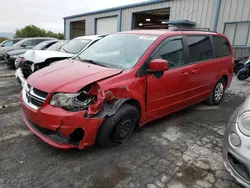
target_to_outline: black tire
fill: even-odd
[[[123,104],[115,114],[109,117],[107,117],[99,129],[96,139],[96,143],[100,146],[102,147],[106,147],[123,143],[128,140],[128,139],[132,134],[139,120],[140,116],[140,114],[138,110],[135,106],[128,104]],[[126,134],[122,136],[122,133]],[[124,133],[124,129],[125,129],[125,133]]]
[[[209,97],[206,101],[207,104],[212,105],[219,105],[223,99],[226,85],[225,82],[225,81],[222,77],[216,84],[213,90],[213,91]],[[218,92],[218,90],[220,94],[220,98]],[[223,88],[220,87],[224,86],[223,87]]]

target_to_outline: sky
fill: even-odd
[[[11,32],[15,33],[16,29],[20,29],[28,25],[32,24],[42,28],[46,30],[50,30],[54,32],[59,32],[63,33],[64,29],[63,18],[67,16],[91,11],[104,9],[122,5],[144,1],[146,0],[0,0],[0,32]]]

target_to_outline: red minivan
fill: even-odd
[[[137,30],[108,35],[93,45],[73,59],[64,60],[36,72],[29,77],[23,88],[21,95],[23,118],[28,128],[45,142],[55,147],[67,149],[72,148],[82,149],[87,146],[91,146],[97,143],[103,147],[124,142],[130,137],[135,128],[140,127],[153,120],[180,110],[194,104],[205,101],[211,105],[218,105],[223,98],[225,89],[229,87],[232,82],[234,61],[231,45],[225,35],[205,31],[163,30]]]

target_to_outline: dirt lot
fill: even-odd
[[[237,188],[239,187],[230,175],[225,170],[221,156],[223,136],[226,124],[231,114],[243,101],[248,92],[250,93],[250,83],[234,80],[232,87],[227,92],[224,101],[219,107],[213,107],[202,104],[197,105],[190,108],[147,125],[139,131],[135,132],[129,142],[113,148],[103,149],[96,147],[83,150],[60,150],[43,143],[40,139],[29,132],[22,120],[19,99],[20,88],[16,82],[14,77],[8,77],[15,72],[6,69],[4,65],[0,64],[0,120],[1,124],[0,139],[0,187],[23,187],[27,188],[42,187],[54,187],[109,188],[113,187],[118,188],[146,187],[151,188],[163,187],[170,188],[208,188],[212,187],[221,188]]]

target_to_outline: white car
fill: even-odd
[[[77,56],[77,54],[83,51],[96,42],[106,36],[104,35],[94,35],[92,36],[88,36],[78,37],[74,39],[73,39],[64,45],[57,51],[53,51],[45,50],[47,51],[37,50],[30,50],[26,52],[23,56],[22,63],[19,62],[19,67],[21,67],[16,70],[15,76],[18,82],[21,86],[23,86],[24,81],[34,72],[48,66],[53,63],[64,59],[71,58]],[[19,59],[16,60],[19,61]]]

